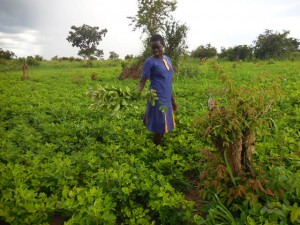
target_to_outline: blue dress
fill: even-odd
[[[150,79],[150,89],[156,90],[159,100],[156,101],[154,107],[148,100],[147,107],[144,119],[144,123],[149,131],[158,133],[162,134],[167,133],[175,128],[175,122],[172,105],[172,82],[173,70],[171,60],[168,56],[163,56],[163,59],[158,59],[152,56],[146,59],[143,70],[142,78]],[[166,110],[162,110],[163,107]]]

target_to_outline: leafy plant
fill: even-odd
[[[126,86],[125,88],[112,86],[111,87],[107,86],[103,87],[102,85],[98,85],[97,87],[87,92],[87,96],[91,98],[93,102],[91,105],[91,109],[96,110],[106,110],[111,111],[113,116],[120,111],[135,108],[137,107],[131,103],[138,98],[141,94],[135,91],[131,91],[129,87]],[[149,100],[153,106],[158,99],[156,90],[151,89],[145,92],[144,96]]]
[[[257,85],[248,87],[235,87],[232,80],[226,76],[221,67],[215,62],[212,67],[219,73],[222,69],[221,76],[223,86],[220,91],[215,91],[214,96],[215,99],[209,98],[207,102],[209,113],[198,119],[197,124],[205,130],[205,135],[210,138],[212,142],[219,151],[224,152],[229,163],[232,172],[236,175],[240,175],[244,168],[245,171],[250,172],[254,177],[254,171],[252,167],[252,154],[255,149],[255,128],[263,121],[263,117],[269,110],[271,106],[280,92],[280,80],[276,80],[272,82],[264,81]]]
[[[129,88],[133,98],[125,101],[132,106],[118,110],[122,116],[121,120],[108,117],[114,108],[102,108],[96,113],[88,108],[93,101],[85,95],[88,88],[95,85],[95,81],[91,80],[91,75],[96,72],[109,89],[114,86],[126,93],[126,86],[134,87],[137,82],[132,80],[116,81],[116,76],[121,72],[121,61],[117,60],[94,61],[93,68],[83,68],[85,61],[70,61],[65,57],[55,61],[41,61],[39,67],[31,67],[31,79],[24,83],[19,80],[23,60],[15,59],[0,62],[0,191],[0,223],[41,225],[49,223],[55,215],[60,215],[66,224],[196,224],[204,222],[218,224],[227,224],[233,222],[232,217],[237,224],[299,224],[299,135],[298,121],[299,115],[299,81],[298,76],[300,65],[298,61],[277,61],[273,64],[263,61],[255,63],[242,62],[234,70],[231,63],[219,62],[215,59],[209,59],[199,66],[199,60],[188,58],[181,65],[186,67],[193,66],[202,71],[201,76],[174,79],[173,86],[180,107],[176,117],[177,129],[165,136],[165,142],[160,146],[156,146],[149,139],[149,134],[142,124],[143,107],[134,111],[135,106],[145,104],[147,97],[145,92],[141,97]],[[255,91],[267,89],[278,76],[282,76],[280,98],[273,103],[266,117],[266,122],[255,127],[256,143],[256,151],[253,155],[257,178],[249,178],[244,175],[234,176],[235,186],[224,158],[224,153],[213,147],[210,138],[205,137],[202,130],[195,126],[194,115],[207,114],[206,103],[208,93],[221,104],[230,104],[223,97],[212,91],[224,89],[224,83],[220,82],[219,75],[226,75],[227,71],[231,73],[233,89],[242,86],[246,89],[253,86]],[[125,95],[114,100],[119,103]],[[121,82],[120,87],[115,84]]]
[[[175,74],[175,76],[178,76],[180,78],[185,78],[198,77],[201,72],[200,68],[196,65],[179,65],[178,73],[177,71]]]

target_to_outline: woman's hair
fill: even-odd
[[[150,42],[160,41],[160,42],[164,47],[165,45],[165,44],[162,36],[158,34],[153,35],[150,39]]]

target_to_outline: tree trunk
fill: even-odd
[[[255,177],[255,173],[252,162],[252,154],[255,150],[255,141],[256,139],[255,134],[253,130],[248,130],[244,133],[243,137],[242,152],[242,162],[243,166],[245,169],[245,171],[250,173],[252,177]]]
[[[242,139],[240,136],[236,142],[229,146],[225,150],[227,159],[231,169],[232,173],[237,176],[241,174],[242,170],[242,153]]]
[[[256,139],[254,131],[247,128],[237,139],[236,141],[228,146],[224,147],[225,140],[220,136],[216,136],[212,135],[211,138],[212,142],[219,151],[223,152],[225,151],[227,161],[228,161],[231,170],[234,175],[237,176],[241,175],[242,172],[246,172],[250,173],[252,177],[255,177],[255,173],[252,162],[252,154],[255,150],[255,141]],[[213,100],[210,96],[207,102],[207,105],[210,113],[214,112],[217,108],[217,101]],[[273,102],[271,101],[264,112],[267,112]],[[220,110],[225,113],[225,108],[220,106]]]
[[[229,164],[230,168],[232,172],[235,176],[239,176],[243,171],[249,173],[253,177],[255,177],[255,171],[252,162],[252,154],[255,150],[255,135],[254,131],[250,130],[249,130],[243,134],[243,136],[238,138],[235,142],[227,147],[223,148],[223,140],[220,136],[216,139],[211,138],[214,145],[218,150],[222,152],[226,151],[226,158]]]
[[[87,67],[92,67],[92,59],[88,58],[87,63]]]
[[[243,171],[251,174],[252,177],[255,177],[255,173],[252,162],[252,154],[255,150],[255,135],[254,131],[250,130],[247,130],[237,141],[226,148],[225,149],[228,162],[232,171],[235,176],[239,176]],[[215,144],[218,149],[221,146]]]

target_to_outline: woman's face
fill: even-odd
[[[151,43],[151,47],[154,57],[158,58],[162,57],[163,53],[163,46],[160,41],[154,41],[152,42]]]

